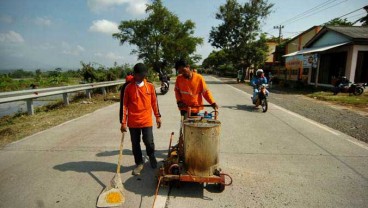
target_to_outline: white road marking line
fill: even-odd
[[[368,150],[368,146],[364,145],[366,144],[360,143],[360,141],[354,141],[353,139],[345,138],[346,140],[358,146],[359,146],[364,149]]]
[[[312,124],[320,128],[333,134],[337,136],[338,136],[342,135],[329,127],[312,120],[305,117],[296,113],[290,111],[277,105],[272,103],[272,105],[276,108],[285,112],[296,117]],[[348,136],[346,137],[342,137],[346,140],[366,150],[368,150],[368,148],[367,144],[361,142],[352,137],[351,138],[353,139],[348,138],[346,138],[351,136],[346,135]],[[252,96],[252,95],[237,88],[228,84],[225,84],[235,90],[244,94],[250,97]],[[218,81],[222,82],[221,80],[215,77],[211,76],[210,77]]]
[[[168,191],[169,188],[168,187],[163,189],[163,188],[160,187],[160,189],[156,199],[155,203],[153,207],[156,208],[165,208],[169,192]]]

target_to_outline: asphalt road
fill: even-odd
[[[179,187],[161,188],[155,207],[196,207],[200,208],[207,207],[368,207],[368,145],[342,133],[271,104],[267,114],[253,108],[250,101],[250,95],[218,81],[212,77],[206,77],[209,86],[220,107],[220,120],[222,124],[220,162],[222,170],[233,177],[234,182],[221,193],[217,193],[211,186],[205,187],[198,184],[183,184]],[[98,196],[114,175],[120,138],[118,118],[118,104],[114,104],[90,114],[39,133],[7,146],[0,151],[0,207],[95,207]],[[134,163],[128,135],[124,144],[123,166],[121,175],[124,183],[126,202],[123,207],[152,207],[156,182],[154,178],[156,173],[146,164],[141,176],[135,177],[131,175]],[[162,160],[166,154],[170,134],[173,130],[178,136],[180,117],[175,102],[173,86],[168,94],[158,97],[163,124],[162,128],[154,131],[158,159]]]

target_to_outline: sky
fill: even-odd
[[[0,5],[0,69],[19,69],[32,70],[36,69],[49,70],[59,67],[63,69],[76,69],[81,67],[80,61],[99,64],[106,66],[111,66],[116,62],[120,64],[134,64],[138,62],[137,56],[130,53],[134,46],[120,45],[117,39],[112,38],[112,33],[118,32],[117,26],[121,21],[146,18],[145,9],[150,0],[1,0]],[[274,5],[272,13],[262,22],[262,31],[278,37],[278,30],[272,27],[283,24],[282,37],[291,37],[315,25],[322,24],[334,18],[339,17],[362,7],[368,4],[368,0],[267,0]],[[204,38],[204,43],[197,47],[197,52],[205,59],[214,48],[208,42],[209,32],[213,26],[217,26],[220,22],[214,18],[220,5],[224,4],[227,0],[163,0],[163,5],[179,17],[182,22],[189,19],[196,23],[195,36]],[[365,15],[365,10],[361,9],[346,16],[350,21],[354,21]],[[238,0],[238,2],[243,3],[248,0]]]

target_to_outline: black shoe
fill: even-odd
[[[157,168],[157,161],[155,157],[153,156],[151,157],[149,157],[151,167],[154,169]]]

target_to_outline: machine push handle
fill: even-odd
[[[191,117],[191,108],[194,107],[212,107],[212,105],[208,105],[209,104],[205,105],[201,105],[193,106],[188,106],[188,111],[187,109],[188,117],[188,118]],[[215,109],[215,110],[210,113],[214,112],[215,114],[214,119],[217,120],[219,112],[217,112],[219,111]]]

